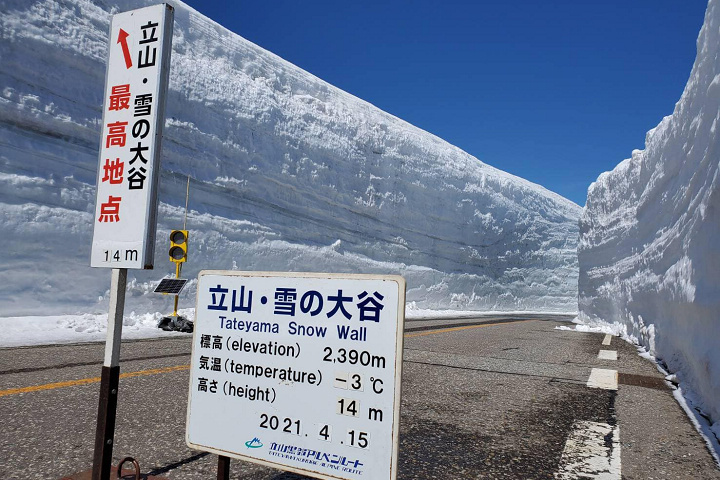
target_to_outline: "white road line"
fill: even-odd
[[[602,342],[602,345],[608,346],[611,344],[612,336],[613,335],[607,334],[606,334]]]
[[[567,480],[581,478],[586,479],[609,480],[621,480],[621,463],[619,433],[619,428],[608,424],[585,421],[575,421],[573,429],[568,436],[561,458],[558,471],[555,475],[555,480]]]
[[[618,375],[616,370],[593,368],[591,371],[590,376],[587,382],[587,386],[591,388],[597,388],[609,390],[618,390]]]
[[[611,350],[600,350],[598,356],[599,359],[604,360],[617,360],[617,351]]]

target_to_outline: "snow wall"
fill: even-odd
[[[604,173],[589,188],[587,203],[580,223],[579,264],[579,320],[589,323],[616,323],[677,374],[682,386],[691,388],[694,402],[716,422],[720,420],[720,290],[720,188],[718,174],[720,156],[720,0],[711,0],[697,43],[698,53],[686,88],[673,113],[647,134],[645,150],[635,152],[612,171]],[[715,423],[714,432],[720,437],[720,423]]]
[[[126,311],[171,311],[170,299],[150,292],[160,279],[175,272],[167,257],[169,230],[183,226],[186,180],[190,175],[189,258],[182,275],[193,279],[201,269],[394,273],[407,277],[409,301],[419,308],[469,310],[577,311],[577,247],[579,206],[539,186],[485,164],[448,143],[330,85],[231,32],[179,2],[171,2],[176,8],[167,115],[163,147],[158,235],[154,271],[130,271]],[[100,312],[106,307],[111,272],[89,267],[95,181],[110,14],[150,5],[142,0],[3,0],[0,16],[0,224],[3,234],[3,254],[0,258],[0,316]],[[181,296],[181,308],[194,304],[194,282]]]

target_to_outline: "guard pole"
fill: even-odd
[[[187,230],[187,215],[188,211],[189,195],[190,180],[190,176],[189,174],[187,178],[186,197],[186,201],[184,219],[183,230]]]
[[[114,438],[118,394],[120,349],[127,278],[127,269],[112,269],[108,323],[104,363],[102,368],[96,434],[93,462],[92,480],[108,480],[110,476]]]
[[[189,174],[187,177],[186,197],[185,210],[184,217],[183,230],[187,230],[187,219],[189,198],[190,176]],[[177,317],[179,316],[177,311],[178,307],[179,298],[179,294],[175,294],[174,303],[174,310],[172,316]],[[182,263],[178,262],[176,265],[176,276],[175,278],[179,279],[181,274],[182,267]],[[187,237],[186,240],[187,243]]]
[[[174,310],[172,316],[176,317],[177,319],[178,315],[178,308],[179,294],[175,294],[174,297]],[[179,279],[182,267],[182,263],[176,263],[176,279]],[[187,238],[186,241],[187,243]]]

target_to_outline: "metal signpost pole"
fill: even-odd
[[[230,458],[225,456],[220,455],[218,458],[218,463],[217,480],[229,480],[230,470]]]
[[[101,382],[93,465],[92,480],[98,480],[109,479],[113,449],[119,379],[119,365],[120,347],[127,277],[127,269],[113,269],[111,284],[107,336],[105,350],[105,356],[101,374]]]
[[[92,476],[92,480],[108,480],[110,476],[118,398],[120,344],[128,269],[153,269],[157,218],[157,199],[164,114],[172,39],[173,7],[166,3],[112,15],[111,20],[97,180],[93,236],[90,265],[97,268],[112,268],[112,279],[105,358],[102,372]]]

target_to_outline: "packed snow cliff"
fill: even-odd
[[[330,85],[236,35],[179,2],[172,2],[176,11],[162,163],[158,236],[154,271],[130,271],[126,311],[155,312],[169,309],[169,299],[151,293],[158,280],[175,272],[167,257],[169,230],[183,227],[187,176],[191,177],[187,227],[190,231],[189,258],[182,276],[193,279],[201,269],[397,273],[408,279],[408,300],[418,308],[472,310],[554,311],[573,312],[577,307],[577,242],[580,207],[546,189],[489,166],[448,143]],[[143,0],[92,0],[43,1],[5,0],[0,15],[0,217],[4,252],[0,260],[0,316],[102,312],[106,305],[111,272],[89,267],[103,90],[110,14],[151,5]],[[181,307],[193,305],[193,282],[181,299]]]
[[[718,175],[720,156],[720,0],[711,0],[697,43],[698,54],[685,90],[673,113],[647,134],[645,150],[635,152],[612,171],[601,175],[591,186],[580,226],[579,262],[580,266],[579,293],[580,320],[589,323],[616,323],[672,369],[696,405],[713,418],[715,434],[720,436],[720,258],[720,188]]]

